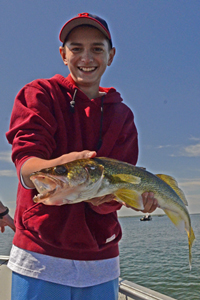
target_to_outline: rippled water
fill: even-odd
[[[196,236],[196,240],[192,249],[193,258],[191,271],[189,270],[188,257],[188,249],[187,234],[180,234],[178,231],[166,216],[161,217],[153,216],[153,220],[149,222],[141,222],[138,217],[119,218],[123,232],[123,237],[120,243],[121,277],[162,293],[178,300],[200,300],[200,215],[191,215],[192,225]],[[0,255],[9,255],[11,245],[13,236],[13,232],[7,227],[6,232],[0,235]]]
[[[12,241],[14,234],[12,230],[10,228],[6,227],[6,229],[4,233],[2,234],[0,231],[0,255],[9,255],[12,243]]]
[[[162,293],[178,300],[200,300],[200,215],[191,215],[192,226],[196,236],[196,242],[193,244],[192,253],[193,258],[192,263],[192,271],[189,270],[188,257],[188,249],[187,234],[181,234],[166,216],[158,217],[153,215],[153,220],[149,222],[141,222],[138,217],[119,218],[123,232],[123,237],[120,243],[121,277]]]

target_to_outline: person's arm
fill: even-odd
[[[5,231],[5,227],[8,226],[14,231],[15,231],[15,228],[14,221],[11,216],[7,213],[8,214],[5,214],[7,210],[7,206],[6,208],[0,200],[0,231],[3,233]]]
[[[32,157],[26,161],[23,165],[21,169],[21,175],[23,179],[24,184],[28,187],[30,188],[34,188],[34,186],[31,180],[30,181],[30,176],[33,172],[38,171],[42,169],[64,164],[74,160],[81,159],[91,158],[96,156],[96,152],[94,151],[85,150],[81,152],[73,152],[66,154],[63,155],[57,158],[49,160],[43,159],[36,157]]]

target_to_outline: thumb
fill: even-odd
[[[89,151],[88,153],[87,151],[85,158],[94,158],[96,155],[97,154],[96,151]]]

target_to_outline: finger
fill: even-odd
[[[94,158],[95,157],[97,153],[94,151],[90,151],[87,150],[83,151],[82,155],[83,153],[83,158]]]
[[[158,205],[157,201],[154,197],[154,193],[150,192],[149,191],[147,198],[145,194],[145,197],[144,202],[146,201],[145,205],[144,203],[144,208],[143,212],[145,213],[147,212],[151,213],[152,212],[156,209]]]
[[[97,202],[99,206],[101,204],[102,204],[106,202],[109,202],[114,200],[114,195],[105,195],[107,196],[100,197]]]
[[[95,206],[97,206],[101,204],[103,199],[104,199],[104,195],[103,197],[98,197],[87,200],[84,202],[88,202]]]
[[[107,202],[111,201],[116,200],[115,197],[115,195],[111,194],[107,195],[104,197],[105,202],[106,201]]]
[[[1,226],[1,232],[3,233],[5,231],[5,227],[3,226]]]
[[[95,157],[97,153],[95,151],[83,150],[85,151],[77,152],[72,152],[68,154],[64,154],[62,157],[62,162],[63,164],[66,163],[76,160],[80,159],[84,159],[93,158]]]
[[[151,207],[148,212],[151,213],[156,210],[157,206],[158,208],[157,201],[155,198]]]
[[[145,207],[148,202],[149,193],[148,192],[144,192],[142,195],[142,198],[144,207],[145,209]]]
[[[100,197],[95,200],[95,202],[97,206],[105,202],[105,197],[103,196],[104,197]]]

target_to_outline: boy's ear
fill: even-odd
[[[116,52],[116,48],[113,47],[110,51],[109,55],[108,64],[106,65],[110,66],[112,62]]]
[[[65,65],[69,64],[67,62],[66,55],[64,47],[59,47],[59,51],[62,59]]]

